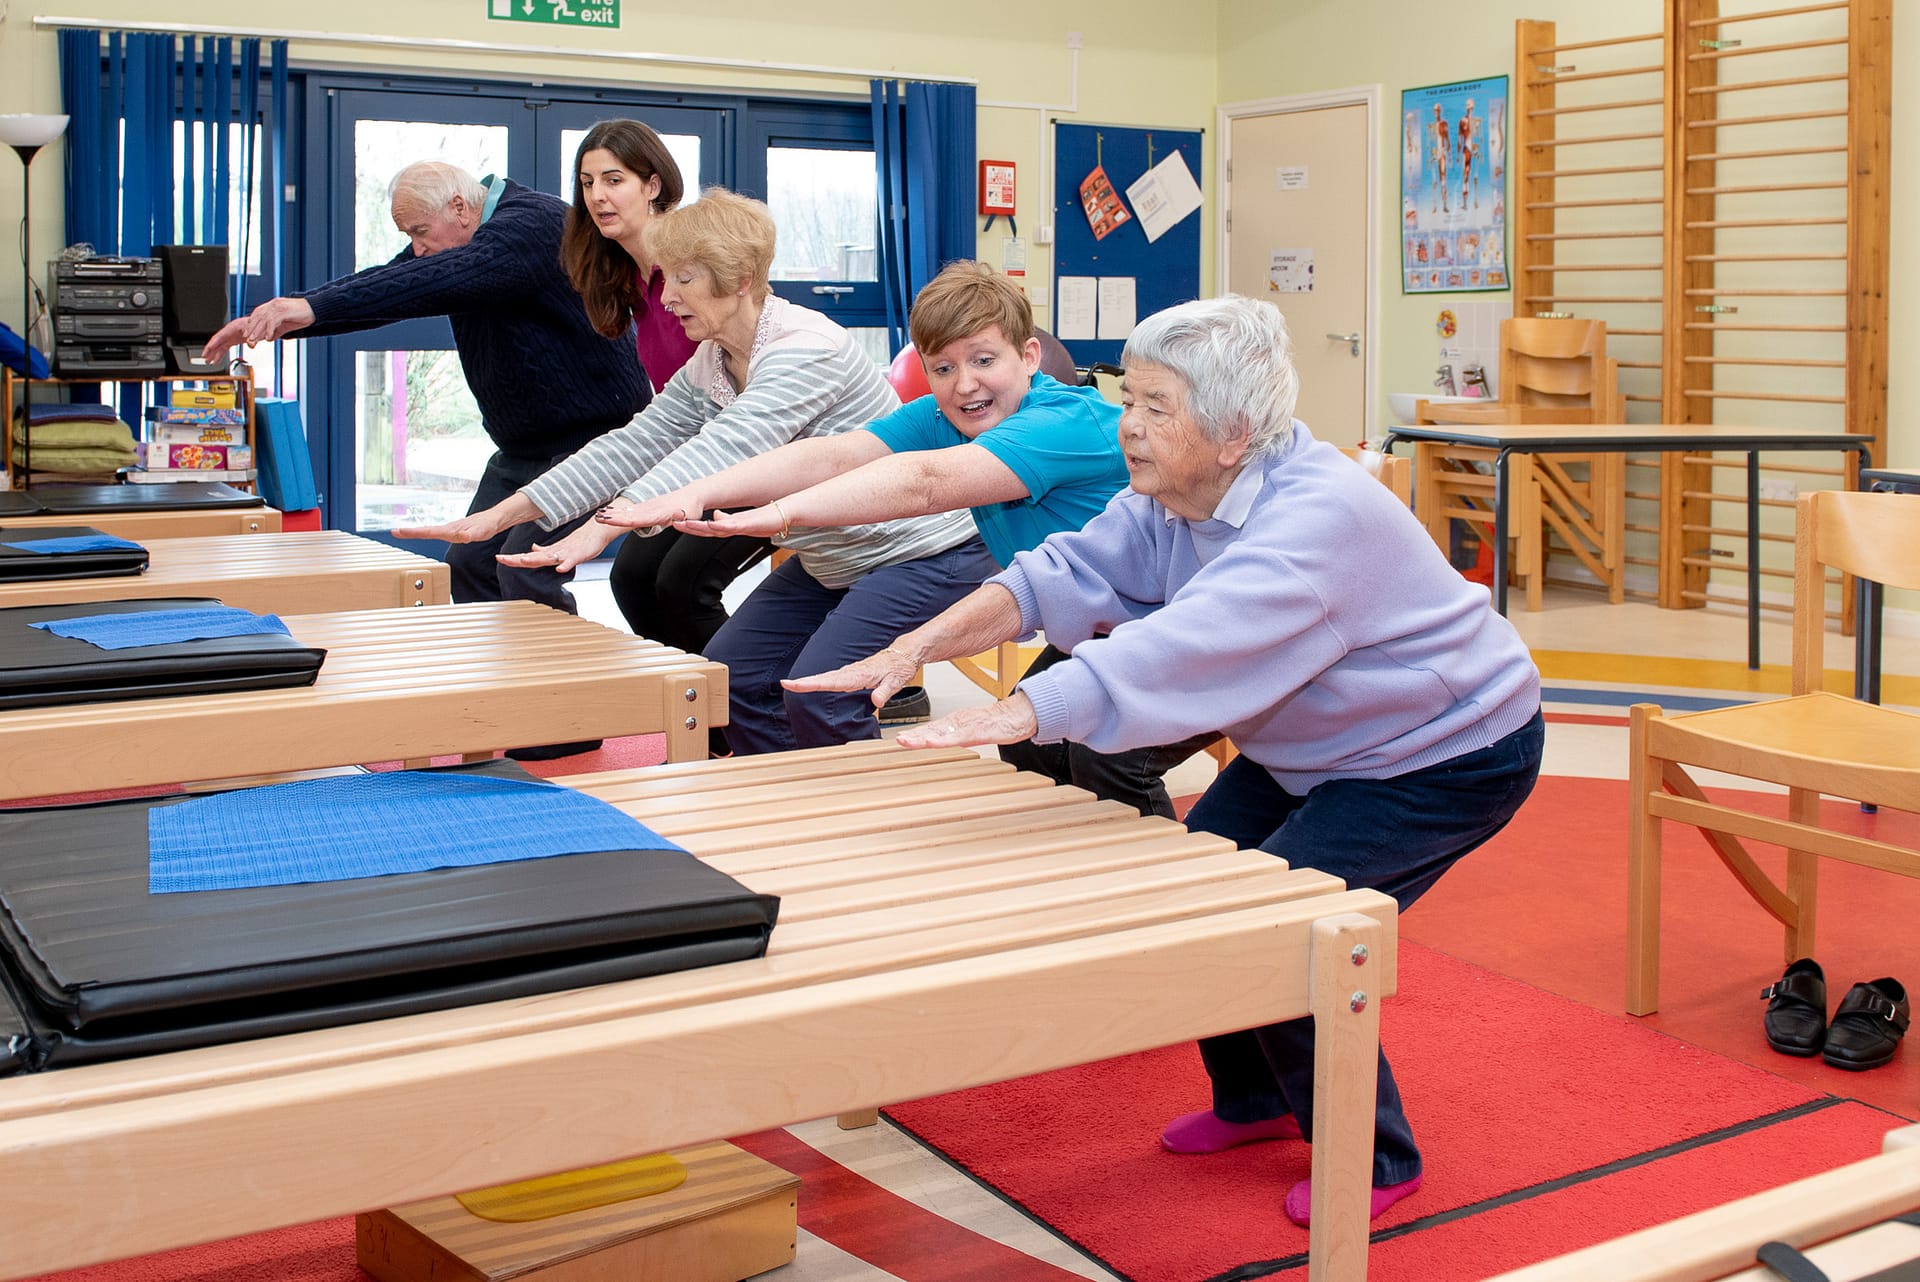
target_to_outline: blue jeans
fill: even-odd
[[[1283,791],[1266,770],[1243,756],[1233,759],[1188,814],[1186,825],[1344,879],[1350,888],[1374,888],[1393,897],[1403,913],[1458,860],[1504,827],[1529,795],[1537,778],[1544,739],[1544,720],[1538,713],[1526,726],[1491,745],[1428,768],[1385,780],[1331,780],[1298,797]],[[1315,1021],[1306,1018],[1201,1040],[1200,1051],[1213,1085],[1213,1112],[1224,1121],[1247,1123],[1293,1114],[1311,1141]],[[1384,1051],[1379,1057],[1373,1183],[1377,1188],[1410,1180],[1421,1172],[1421,1159]]]
[[[449,545],[446,555],[450,573],[451,599],[456,602],[516,600],[531,600],[574,615],[578,607],[568,587],[575,574],[570,570],[562,573],[552,567],[520,568],[498,564],[497,555],[526,553],[536,543],[549,544],[565,537],[591,518],[591,511],[548,532],[532,522],[521,523],[484,542]],[[521,458],[496,451],[485,467],[469,509],[469,514],[491,508],[546,472],[566,456],[538,459]]]
[[[730,723],[724,733],[736,756],[829,745],[880,737],[870,692],[792,694],[779,685],[781,678],[822,673],[877,653],[903,633],[921,625],[974,590],[999,568],[977,537],[947,551],[870,571],[845,589],[828,589],[804,571],[797,556],[778,565],[714,636],[705,655],[728,668]]]

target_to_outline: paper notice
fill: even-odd
[[[1098,311],[1097,338],[1101,340],[1124,340],[1130,336],[1136,324],[1136,279],[1132,277],[1098,277]]]
[[[1062,276],[1057,280],[1057,306],[1054,330],[1055,336],[1064,341],[1093,340],[1096,336],[1097,294],[1097,279],[1092,277]]]
[[[1175,150],[1127,188],[1127,195],[1150,243],[1156,240],[1168,230],[1201,206],[1202,196],[1181,153]]]

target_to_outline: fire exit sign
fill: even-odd
[[[488,17],[493,20],[527,22],[554,25],[571,25],[612,28],[619,28],[619,0],[489,0]]]

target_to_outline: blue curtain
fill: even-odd
[[[873,80],[870,84],[880,209],[880,274],[891,348],[896,354],[906,343],[906,320],[914,295],[949,261],[975,255],[976,94],[973,86]]]
[[[69,244],[86,242],[107,253],[117,245],[116,183],[112,177],[120,171],[118,116],[103,109],[101,41],[97,31],[63,30],[58,32],[63,110],[70,118],[65,150],[65,240]]]
[[[236,175],[241,191],[252,190],[258,165],[253,128],[259,121],[260,40],[243,39],[237,68],[233,40],[139,33],[102,35],[93,29],[64,29],[58,32],[63,106],[71,118],[66,140],[66,241],[89,244],[100,254],[147,256],[158,243],[229,244],[237,313],[249,250],[259,234],[245,203],[237,242],[229,239],[229,193]],[[274,182],[262,195],[274,211],[277,255],[287,254],[281,199],[290,126],[286,106],[286,41],[271,43]],[[135,387],[122,392],[121,415],[137,425],[140,393]],[[243,124],[237,176],[234,172],[232,138],[234,124]],[[270,267],[275,294],[279,293],[280,261]],[[239,103],[233,101],[236,76],[240,79]]]
[[[101,254],[145,255],[158,243],[230,244],[237,273],[260,235],[243,203],[241,228],[229,228],[229,191],[253,189],[261,164],[252,127],[260,122],[261,41],[255,38],[235,40],[138,33],[101,35],[92,29],[63,29],[58,33],[64,110],[71,116],[66,153],[67,241],[89,243]],[[279,257],[286,255],[282,201],[289,142],[286,41],[269,43],[273,133],[268,146],[272,185],[262,192],[263,204],[272,209]],[[268,266],[276,294],[282,275],[280,260]],[[235,124],[243,125],[235,157]],[[185,177],[185,186],[176,190],[176,173]]]

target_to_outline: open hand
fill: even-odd
[[[619,499],[595,513],[594,522],[621,530],[639,529],[654,530],[674,524],[690,514],[685,500],[677,500],[671,495],[637,503]],[[697,509],[692,514],[698,516]]]
[[[676,529],[688,534],[704,537],[726,537],[740,535],[771,538],[783,533],[783,520],[773,507],[766,506],[733,513],[718,513],[711,519],[683,519],[672,522]]]
[[[217,360],[235,345],[254,344],[276,340],[291,332],[311,326],[316,320],[311,306],[305,299],[280,297],[272,299],[256,308],[246,316],[235,319],[216,332],[204,345],[202,356],[205,361]]]
[[[482,542],[500,533],[501,527],[497,520],[486,513],[476,513],[437,525],[412,527],[396,527],[389,531],[395,537],[405,539],[437,540],[452,543]]]
[[[989,706],[961,709],[933,721],[901,731],[896,740],[902,746],[912,748],[931,748],[1006,744],[1030,739],[1038,727],[1032,704],[1024,693],[1017,692]]]
[[[876,708],[883,706],[898,690],[909,684],[920,665],[911,656],[889,647],[868,657],[836,669],[811,676],[782,680],[783,687],[797,693],[872,690],[872,702]]]
[[[499,555],[496,559],[501,564],[519,568],[552,567],[563,573],[573,570],[583,563],[593,559],[624,532],[619,528],[587,522],[566,537],[550,545],[535,545],[526,553]]]

